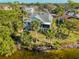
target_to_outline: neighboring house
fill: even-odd
[[[67,11],[66,14],[67,15],[70,17],[75,18],[79,18],[79,13],[75,13],[75,11]]]
[[[75,12],[74,11],[70,11],[70,10],[66,12],[66,16],[67,15],[71,17],[75,17]]]
[[[8,6],[6,6],[5,5],[4,10],[12,10],[12,7]]]
[[[22,6],[21,8],[22,10],[28,12],[26,13],[33,14],[34,12],[34,8],[32,7]]]
[[[30,23],[34,20],[42,21],[41,22],[40,30],[41,29],[47,29],[51,28],[52,21],[53,19],[50,13],[37,13],[32,15],[29,17],[31,18],[25,21],[25,28],[30,28]]]
[[[12,10],[13,8],[11,6],[7,5],[0,5],[0,10]]]

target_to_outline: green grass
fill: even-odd
[[[62,39],[52,38],[51,40],[52,44],[56,42],[62,43],[65,42],[77,42],[75,41],[79,40],[79,35],[74,33],[71,33],[69,37],[66,39]],[[35,44],[39,44],[37,45],[41,44],[45,44],[43,43],[46,42],[50,43],[51,42],[47,39],[46,41],[46,36],[44,34],[38,33],[37,34],[38,37],[36,37],[36,33],[33,31],[29,34],[34,38],[36,38],[40,41]]]

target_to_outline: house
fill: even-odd
[[[35,13],[37,14],[32,14],[29,19],[24,22],[25,24],[25,26],[24,24],[25,28],[30,28],[30,23],[34,20],[42,21],[41,22],[40,30],[41,29],[47,29],[51,28],[52,20],[53,18],[51,14],[49,13]]]
[[[79,13],[77,13],[76,16],[76,18],[79,18]]]

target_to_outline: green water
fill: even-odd
[[[0,59],[79,59],[79,49],[68,49],[66,50],[54,50],[53,52],[49,53],[38,53],[27,51],[18,51],[11,56],[9,57],[0,56]]]
[[[19,51],[13,54],[13,55],[8,57],[0,56],[0,59],[48,59],[49,56],[46,56],[45,52],[43,56],[43,53],[36,53],[28,51]],[[51,57],[50,57],[51,59],[53,58]]]

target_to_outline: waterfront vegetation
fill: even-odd
[[[79,19],[75,18],[65,19],[61,20],[57,20],[65,13],[64,9],[65,11],[64,5],[55,5],[56,7],[53,11],[52,9],[52,5],[48,4],[50,5],[44,5],[36,4],[40,9],[42,11],[41,9],[45,7],[45,8],[49,8],[47,9],[52,13],[56,13],[54,14],[59,15],[57,17],[53,19],[51,27],[52,28],[47,30],[43,31],[45,30],[40,30],[40,23],[42,22],[36,21],[31,22],[31,29],[30,31],[26,30],[25,30],[23,22],[23,17],[27,17],[28,19],[28,15],[27,12],[22,11],[20,8],[20,4],[16,2],[17,3],[11,4],[9,5],[13,6],[13,9],[11,10],[0,10],[0,56],[1,54],[0,59],[79,59],[79,50],[79,46],[77,47],[75,46],[78,46],[74,44],[79,44]],[[44,52],[29,51],[25,49],[29,48],[27,49],[32,50],[32,48],[42,46],[49,46],[49,45],[53,47],[53,49],[51,50],[46,50],[45,54]],[[70,8],[73,4],[73,8],[77,6],[78,4],[77,5],[73,3],[68,2],[71,3],[66,6],[70,6],[66,8]],[[73,47],[71,50],[72,45]],[[66,49],[69,48],[71,49]],[[19,52],[18,50],[19,48]],[[7,57],[4,57],[5,56]]]

